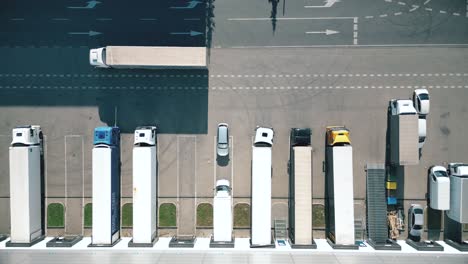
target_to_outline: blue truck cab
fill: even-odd
[[[112,146],[119,146],[120,144],[120,129],[117,127],[96,127],[94,131],[94,139],[93,144],[96,145],[102,144]]]

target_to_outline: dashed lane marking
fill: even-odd
[[[208,89],[221,91],[228,90],[256,90],[260,91],[267,90],[302,90],[335,89],[384,89],[395,89],[399,88],[404,89],[414,89],[423,88],[434,89],[432,88],[468,89],[468,85],[414,85],[391,86],[389,85],[353,86],[342,86],[337,86],[265,86],[213,86]],[[106,87],[100,86],[37,86],[31,85],[25,86],[17,85],[7,86],[0,86],[0,89],[30,89],[53,90],[207,90],[209,87],[186,86],[130,86],[126,87],[120,86],[110,86]]]
[[[468,73],[351,73],[345,74],[347,73],[309,74],[240,74],[236,75],[230,74],[214,74],[210,75],[202,74],[126,74],[67,74],[63,73],[59,74],[47,73],[0,73],[0,78],[209,78],[285,78],[329,78],[368,77],[407,77],[411,76],[416,77],[434,77],[445,76],[468,76]],[[357,32],[358,27],[356,23],[355,28]]]

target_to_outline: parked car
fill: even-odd
[[[419,135],[418,148],[421,149],[425,143],[426,139],[427,128],[426,127],[426,119],[420,117],[418,121],[418,133]]]
[[[224,123],[220,123],[219,125],[218,123],[217,136],[217,155],[220,156],[228,156],[229,152],[229,139],[228,124]]]
[[[416,241],[420,241],[423,229],[424,218],[424,214],[422,206],[418,204],[412,204],[408,212],[408,222],[409,236],[412,240]]]
[[[416,89],[413,94],[413,103],[415,108],[420,115],[425,115],[429,114],[430,105],[429,94],[427,89]]]
[[[433,166],[429,169],[429,195],[430,207],[437,210],[450,210],[450,179],[447,173],[447,169],[442,166],[437,165]]]

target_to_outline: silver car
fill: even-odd
[[[220,123],[218,126],[217,133],[217,155],[220,156],[228,156],[229,152],[229,139],[228,124],[224,123]]]
[[[409,210],[408,215],[408,222],[409,234],[412,238],[413,240],[418,241],[420,240],[422,234],[424,221],[424,214],[422,206],[418,204],[412,204]]]

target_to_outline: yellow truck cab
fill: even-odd
[[[343,126],[328,126],[327,128],[326,126],[327,140],[327,144],[331,146],[340,145],[350,145],[351,143],[349,139],[349,130]]]

